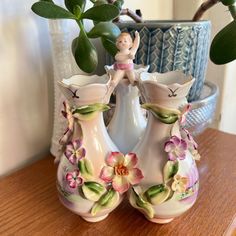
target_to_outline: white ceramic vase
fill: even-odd
[[[146,120],[142,111],[140,107],[139,96],[139,91],[137,87],[131,85],[128,80],[124,78],[119,83],[115,89],[116,99],[116,105],[114,114],[108,126],[108,132],[110,136],[121,152],[126,153],[130,152],[138,142],[146,126]],[[134,70],[136,78],[140,75],[139,74],[148,70],[149,66],[138,65],[134,64]],[[105,66],[107,73],[113,75],[114,71],[113,66]]]
[[[187,102],[186,97],[194,81],[191,76],[187,76],[180,72],[168,72],[163,74],[155,73],[147,73],[145,72],[140,75],[138,86],[145,101],[143,107],[148,110],[148,120],[147,127],[143,136],[132,152],[136,154],[139,159],[139,166],[144,176],[140,184],[132,188],[129,192],[129,198],[131,205],[141,211],[146,217],[149,220],[156,223],[167,223],[183,213],[193,205],[196,199],[198,192],[198,186],[199,178],[195,160],[200,158],[197,149],[197,145],[187,130],[183,128],[185,118],[186,114],[189,109]]]
[[[103,120],[103,116],[102,111],[107,108],[107,104],[113,89],[110,85],[110,79],[108,75],[101,76],[93,75],[95,76],[76,75],[59,83],[61,90],[67,99],[68,104],[64,104],[64,108],[63,115],[68,119],[68,127],[60,141],[62,145],[61,153],[62,152],[57,174],[57,184],[59,193],[59,197],[62,204],[70,210],[79,215],[87,221],[94,222],[104,219],[122,200],[122,195],[112,189],[109,183],[104,182],[100,177],[102,168],[106,165],[106,159],[112,151],[117,153],[118,149],[112,141],[109,136]]]

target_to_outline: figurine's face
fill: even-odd
[[[130,36],[128,35],[123,35],[119,36],[116,42],[116,45],[119,50],[130,49],[132,46],[132,40]]]

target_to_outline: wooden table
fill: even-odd
[[[199,142],[202,159],[198,165],[200,176],[200,191],[198,199],[194,206],[185,214],[166,225],[157,225],[146,220],[140,213],[129,206],[127,199],[112,213],[103,221],[96,223],[88,223],[62,206],[57,197],[57,193],[55,184],[56,178],[56,167],[51,156],[40,161],[7,177],[0,180],[0,235],[20,235],[24,236],[29,235],[93,235],[97,236],[116,235],[141,235],[148,236],[161,235],[207,236],[236,235],[236,140],[236,136],[228,134],[212,129],[208,129],[196,139]]]

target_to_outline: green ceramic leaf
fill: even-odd
[[[157,205],[162,203],[167,200],[171,192],[170,188],[169,187],[162,184],[158,184],[160,185],[153,186],[148,189],[145,193],[146,198],[147,196],[148,201],[154,205]]]
[[[110,189],[99,199],[97,203],[95,203],[91,210],[91,214],[94,215],[95,215],[99,212],[105,208],[111,208],[115,206],[118,203],[119,199],[119,195],[114,189]]]
[[[96,182],[91,181],[89,182],[85,182],[82,187],[82,191],[84,195],[87,199],[95,202],[99,200],[102,195],[106,192],[106,188],[101,184]]]
[[[73,13],[74,13],[74,8],[77,6],[79,6],[81,10],[81,12],[83,12],[85,7],[86,1],[87,0],[65,0],[65,5],[68,10]]]
[[[31,8],[34,13],[42,17],[50,19],[76,19],[76,16],[71,13],[63,8],[54,4],[53,2],[45,1],[41,1],[33,4]]]
[[[111,108],[108,105],[100,103],[96,103],[91,105],[79,107],[73,111],[73,114],[80,120],[90,120],[94,118],[97,114],[99,112],[105,111]]]
[[[177,161],[175,162],[171,161],[167,161],[166,165],[164,167],[163,173],[164,177],[164,181],[167,182],[172,178],[173,178],[176,173],[178,172],[179,166],[179,162]]]
[[[107,37],[105,38],[116,39],[120,34],[120,29],[116,25],[111,22],[101,22],[97,24],[91,29],[91,31],[87,33],[88,37],[90,38]]]
[[[91,73],[96,69],[98,63],[98,59],[97,52],[94,46],[89,40],[86,34],[82,29],[80,32],[80,33],[79,37],[75,38],[72,43],[72,52],[76,61],[77,65],[81,68],[80,69],[84,71],[84,72]]]
[[[83,177],[86,179],[92,178],[90,177],[93,176],[94,169],[93,168],[92,164],[90,160],[86,158],[85,158],[81,160],[80,160],[78,164],[78,167],[81,173],[82,177]]]
[[[110,55],[114,57],[118,51],[117,46],[116,48],[115,40],[111,40],[104,37],[101,38],[101,39],[103,46]]]
[[[168,109],[164,107],[159,106],[155,104],[147,103],[146,103],[142,105],[142,109],[143,108],[147,110],[150,110],[155,117],[162,122],[166,124],[171,124],[175,123],[178,119],[180,114],[181,114],[179,110],[173,109]]]
[[[138,209],[150,218],[153,218],[154,216],[154,211],[152,206],[149,202],[145,201],[143,197],[134,190],[134,188],[132,188],[131,196],[130,201],[130,202],[133,207]]]
[[[220,31],[214,38],[211,45],[210,52],[210,59],[216,64],[225,64],[232,61],[236,59],[236,40],[235,42],[236,36],[236,21],[233,21]]]
[[[95,6],[89,9],[81,15],[81,18],[92,19],[90,20],[99,21],[110,21],[117,17],[119,14],[119,10],[117,7],[110,4],[104,4],[96,6]]]
[[[78,107],[73,113],[73,114],[76,113],[82,114],[84,115],[92,112],[99,111],[105,111],[111,108],[106,104],[100,103],[96,103],[94,104]]]

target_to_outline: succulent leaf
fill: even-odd
[[[55,4],[51,1],[41,1],[33,4],[31,8],[34,13],[42,17],[50,19],[77,19],[75,15],[63,8]]]

